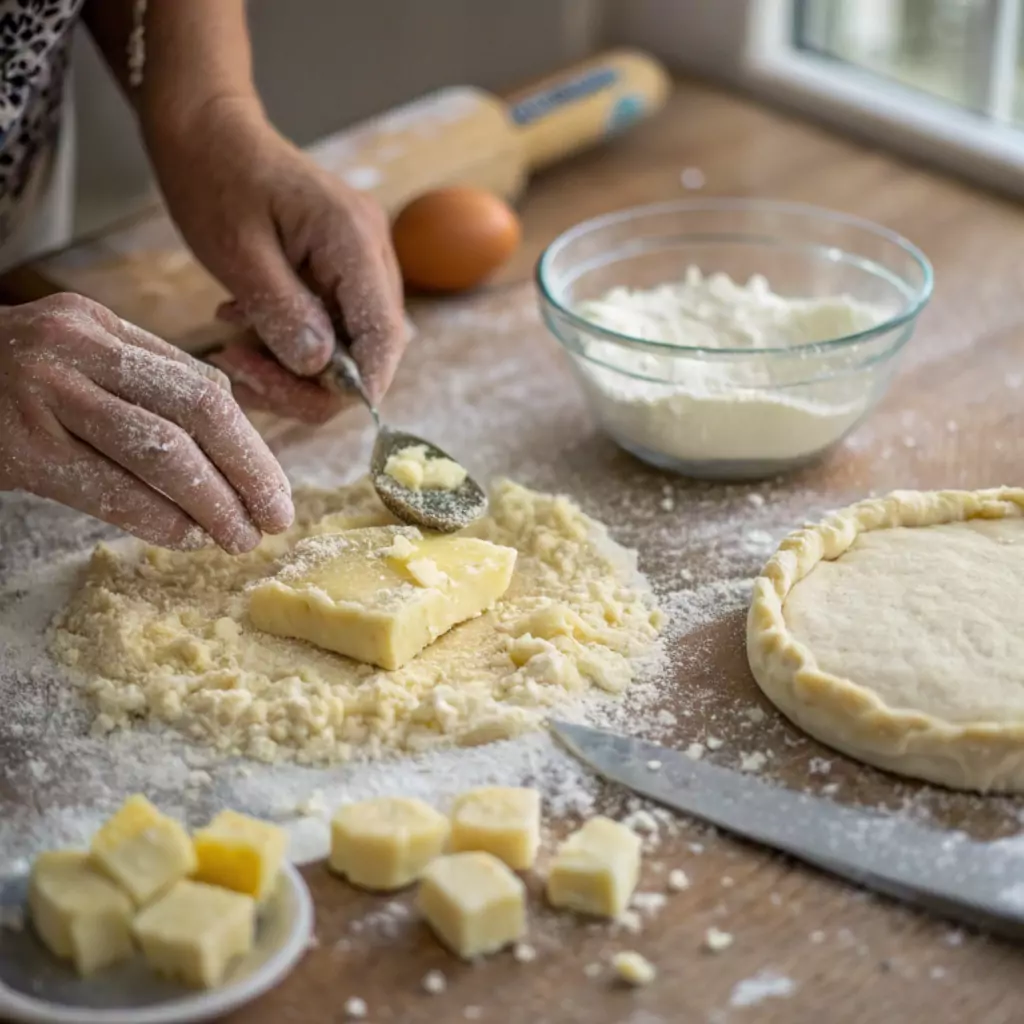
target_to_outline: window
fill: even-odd
[[[859,129],[984,181],[1024,194],[1024,0],[750,0],[749,35],[744,65],[747,77],[757,85],[829,119],[855,124]]]

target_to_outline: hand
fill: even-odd
[[[260,542],[261,532],[277,533],[289,527],[294,515],[287,479],[275,459],[233,399],[224,376],[82,296],[63,294],[19,306],[0,308],[0,490],[22,489],[60,502],[114,524],[147,541],[171,548],[200,548],[210,537],[231,554],[251,550]]]
[[[325,369],[336,341],[335,323],[346,335],[370,393],[378,400],[389,386],[406,343],[401,278],[391,245],[387,218],[377,204],[326,172],[279,135],[254,103],[234,97],[214,101],[182,127],[154,129],[147,141],[171,213],[199,260],[226,286],[235,298],[226,314],[251,326],[287,370],[307,378]],[[263,360],[251,349],[224,352],[218,362],[236,381],[236,393],[242,400],[266,406],[276,393],[294,393],[300,405],[292,411],[305,419],[324,420],[337,411],[339,401],[310,380],[297,390],[295,381],[271,360]]]

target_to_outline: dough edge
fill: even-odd
[[[1024,518],[1024,488],[1002,487],[975,491],[896,491],[885,497],[861,501],[788,535],[755,579],[747,623],[747,658],[756,682],[772,703],[800,728],[823,743],[862,762],[898,774],[936,783],[955,789],[1011,793],[1024,793],[1024,723],[985,721],[955,724],[927,713],[892,709],[871,688],[820,670],[813,652],[790,633],[782,607],[792,588],[822,560],[834,560],[851,547],[862,532],[903,527],[922,527],[983,519]]]

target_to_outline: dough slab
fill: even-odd
[[[877,767],[961,789],[1024,793],[1024,490],[1008,488],[974,492],[898,492],[886,498],[861,502],[788,536],[756,580],[748,621],[747,648],[751,669],[762,690],[791,720],[824,743]]]

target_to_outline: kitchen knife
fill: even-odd
[[[857,885],[922,908],[940,916],[1012,939],[1024,939],[1024,837],[980,843],[961,832],[939,830],[883,813],[867,811],[767,783],[749,775],[688,757],[682,752],[637,739],[557,720],[551,730],[568,750],[607,779],[677,811],[696,817],[745,839],[785,853]]]

